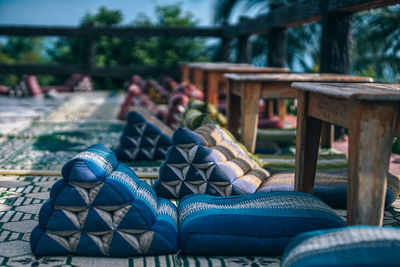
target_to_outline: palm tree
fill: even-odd
[[[358,13],[354,16],[353,31],[353,59],[352,72],[355,73],[375,77],[373,78],[393,82],[399,82],[400,62],[400,41],[398,37],[400,33],[400,5],[396,5],[388,7],[377,9],[371,11]],[[319,69],[319,62],[321,27],[320,23],[313,23],[303,25],[299,27],[288,29],[288,41],[287,62],[288,66],[294,70],[303,71],[313,71],[317,72]],[[290,4],[299,0],[286,0],[282,1],[274,0],[219,0],[215,2],[214,11],[214,24],[220,25],[229,20],[238,8],[242,12],[256,11],[256,13],[264,13],[269,11],[272,3],[283,3]],[[260,65],[265,65],[266,61],[265,56],[267,49],[267,39],[263,36],[257,36],[253,44],[253,61]]]
[[[358,73],[371,76],[380,80],[398,83],[400,68],[400,41],[398,37],[400,34],[400,5],[396,5],[390,7],[382,8],[360,13],[355,16],[353,34],[354,38],[353,55],[353,70]]]
[[[319,23],[313,23],[297,27],[288,29],[288,40],[287,63],[290,68],[300,71],[318,71],[319,53],[319,37],[321,30]],[[234,13],[239,9],[245,13],[265,13],[269,11],[271,6],[276,3],[285,4],[295,3],[298,0],[287,0],[283,1],[271,0],[220,0],[215,2],[214,11],[214,24],[221,25],[229,21]],[[265,65],[266,63],[267,39],[265,35],[255,37],[253,44],[253,63],[256,65]]]

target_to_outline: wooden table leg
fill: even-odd
[[[321,139],[321,146],[325,148],[331,148],[334,141],[334,126],[327,122],[323,122],[322,124]]]
[[[241,86],[240,83],[239,83],[232,81],[228,81],[227,84],[227,112],[228,128],[231,133],[236,137],[234,138],[238,138],[238,133],[240,114],[240,96],[234,94],[233,91],[233,87],[236,86],[236,87]]]
[[[281,121],[285,121],[287,113],[286,106],[286,104],[285,99],[277,99],[277,107],[278,115]]]
[[[203,91],[203,72],[202,70],[198,68],[194,68],[192,72],[193,72],[193,82],[194,84],[198,89]]]
[[[264,99],[264,106],[265,104],[264,114],[266,118],[270,118],[274,116],[274,103],[273,99]]]
[[[254,153],[255,149],[256,137],[258,125],[258,119],[259,103],[261,91],[261,83],[243,83],[242,93],[241,100],[241,124],[242,122],[241,131],[241,138],[242,142],[249,152]]]
[[[308,116],[308,92],[301,91],[299,94],[299,101],[297,118],[296,139],[296,150],[295,173],[295,190],[309,193],[313,193],[314,182],[318,152],[322,121],[318,119]]]
[[[349,131],[348,174],[347,207],[348,207],[347,216],[348,225],[362,224],[375,225],[382,225],[383,219],[384,205],[387,183],[387,174],[391,151],[391,147],[395,128],[396,118],[398,111],[396,104],[390,103],[375,103],[371,104],[354,101],[350,103]]]
[[[205,99],[206,102],[212,104],[217,107],[218,103],[219,83],[220,82],[218,73],[208,72],[204,75],[206,75],[206,81],[207,85],[203,88]]]
[[[187,65],[182,65],[181,68],[181,82],[189,83],[190,82],[189,73],[189,66]]]

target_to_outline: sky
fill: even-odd
[[[153,18],[155,4],[164,5],[178,3],[182,3],[183,11],[191,11],[196,18],[200,20],[200,25],[204,26],[208,26],[212,25],[212,8],[215,0],[123,0],[0,0],[0,25],[54,25],[75,26],[79,24],[81,17],[88,13],[95,14],[100,6],[105,6],[110,9],[118,9],[122,11],[124,18],[123,24],[131,21],[136,17],[138,13],[143,12]]]

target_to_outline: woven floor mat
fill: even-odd
[[[34,226],[38,224],[38,213],[42,204],[49,198],[49,191],[54,182],[60,177],[36,176],[0,176],[0,265],[5,266],[116,266],[217,266],[279,266],[279,257],[255,257],[251,256],[235,257],[228,257],[224,256],[216,257],[197,257],[177,255],[168,255],[128,258],[74,257],[75,256],[59,257],[48,257],[36,258],[31,252],[29,242],[30,234]],[[156,180],[153,179],[142,179],[151,184]]]

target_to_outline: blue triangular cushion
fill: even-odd
[[[55,210],[53,209],[53,205],[51,201],[46,201],[40,211],[39,216],[39,225],[44,229],[49,229],[53,231],[73,231],[78,230],[78,226],[76,226],[66,214],[63,210]]]
[[[150,225],[154,222],[155,216],[155,214],[147,213],[142,212],[142,211],[137,209],[133,206],[127,213],[119,224],[117,229],[139,229],[141,230],[150,229]]]
[[[112,221],[112,213],[107,212],[99,209],[96,210],[92,208],[89,211],[84,224],[82,228],[83,231],[90,232],[95,232],[100,231],[98,232],[105,231],[109,231],[112,229],[112,225],[109,225],[105,220],[99,213],[106,214],[102,216],[108,216]]]
[[[53,239],[48,236],[39,226],[37,226],[32,230],[31,237],[31,250],[34,251],[37,256],[43,256],[47,255],[49,256],[66,255],[70,254],[70,251]]]
[[[69,177],[56,182],[51,190],[51,198],[60,205],[56,205],[50,200],[46,201],[39,213],[39,226],[31,236],[31,242],[32,252],[36,255],[60,255],[71,254],[89,256],[120,256],[127,257],[137,255],[148,255],[173,253],[177,251],[177,216],[176,209],[171,209],[172,204],[169,200],[165,200],[160,204],[152,187],[140,181],[135,173],[127,166],[121,163],[112,161],[112,155],[102,155],[109,152],[100,148],[98,150],[101,155],[93,160],[89,157],[98,152],[93,150],[81,152],[77,158],[68,162],[63,168]],[[152,250],[151,246],[155,232],[169,242],[157,245],[157,250]],[[97,177],[93,171],[97,168],[107,173],[104,182],[101,178],[102,172]],[[164,224],[155,230],[151,228],[161,216]],[[51,247],[55,241],[59,244]],[[131,245],[139,250],[132,250]],[[61,244],[65,249],[60,249]]]
[[[123,257],[127,255],[133,256],[140,255],[140,254],[132,245],[127,242],[125,238],[121,236],[118,231],[115,231],[114,234],[110,247],[110,254],[114,255],[116,257]]]
[[[146,121],[146,120],[139,112],[133,111],[129,111],[127,115],[127,120],[130,124],[145,123]]]
[[[203,145],[203,141],[199,135],[194,132],[184,128],[179,127],[179,128],[175,130],[173,135],[172,138],[172,142],[174,145],[191,144]]]
[[[144,131],[144,135],[146,136],[151,135],[157,135],[161,134],[161,132],[159,128],[155,125],[153,123],[147,122],[146,127]]]
[[[87,207],[87,203],[85,201],[76,189],[71,185],[67,183],[62,179],[57,182],[58,184],[63,185],[62,190],[53,193],[53,187],[50,192],[50,198],[53,202],[55,206],[66,206],[83,207]]]
[[[129,187],[126,186],[114,180],[110,179],[105,182],[100,190],[95,197],[93,201],[93,206],[119,206],[124,204],[129,201],[131,201],[134,197]]]
[[[93,240],[92,238],[97,238],[101,239],[101,238],[96,236],[92,237],[89,237],[89,235],[83,232],[81,235],[80,240],[75,253],[78,255],[89,256],[106,256]]]

